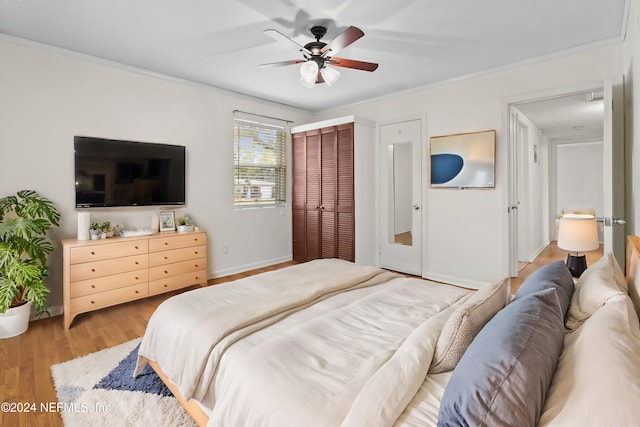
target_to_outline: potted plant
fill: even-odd
[[[101,228],[101,223],[97,222],[92,222],[89,228],[90,236],[91,240],[96,240],[100,239],[102,231]]]
[[[100,229],[104,235],[103,239],[104,238],[113,237],[114,231],[114,229],[110,221],[105,221],[100,224]]]
[[[176,222],[178,229],[179,232],[189,232],[193,231],[194,228],[192,223],[189,217],[187,216],[180,216],[176,218]]]
[[[32,305],[37,316],[47,313],[46,304],[49,291],[43,280],[49,272],[46,263],[47,255],[53,251],[53,245],[46,238],[47,231],[54,226],[59,226],[60,215],[53,203],[32,190],[22,190],[13,195],[0,198],[0,338],[6,338],[18,335],[27,330]]]

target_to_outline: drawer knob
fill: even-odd
[[[91,255],[95,255],[95,252],[93,251],[91,251]]]
[[[95,285],[90,285],[92,286],[90,287],[95,289]]]
[[[166,256],[164,256],[164,259],[166,260],[169,258]]]
[[[140,248],[138,246],[134,246],[134,247],[136,250]]]
[[[139,276],[138,278],[136,275],[135,280],[139,280]]]
[[[197,255],[198,253],[198,251],[194,251],[194,254]]]
[[[169,286],[166,284],[162,285],[166,288]]]
[[[91,304],[95,304],[95,301],[92,300],[91,302],[90,300]]]
[[[136,292],[134,293],[139,294],[139,291],[137,290],[134,291]]]
[[[95,272],[95,269],[93,268],[90,270],[93,272]]]
[[[198,266],[198,264],[195,264],[195,268],[199,267]]]
[[[164,245],[168,245],[168,242],[164,242]]]
[[[168,274],[168,271],[166,270],[163,271],[165,272],[163,273]]]
[[[194,238],[194,242],[195,240],[197,243],[198,239],[199,238]]]
[[[136,263],[134,264],[139,265],[139,262],[137,261],[134,262]]]
[[[199,278],[200,277],[196,276],[195,279],[198,280]]]

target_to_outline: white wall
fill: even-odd
[[[322,112],[318,118],[336,117],[347,113],[354,114],[379,122],[388,122],[397,117],[426,113],[427,121],[427,137],[492,129],[497,129],[496,188],[491,190],[432,190],[425,187],[426,201],[423,213],[426,226],[424,236],[423,276],[467,285],[482,284],[508,275],[507,230],[507,165],[508,103],[540,97],[544,94],[558,94],[576,89],[598,87],[603,81],[605,63],[620,60],[620,45],[611,45],[505,70],[465,80],[422,89]]]
[[[62,213],[62,225],[50,235],[55,242],[76,236],[77,218],[75,206],[73,136],[82,135],[185,145],[187,149],[187,206],[179,211],[190,215],[196,224],[209,232],[209,277],[217,276],[291,259],[291,216],[289,207],[236,211],[232,207],[233,147],[233,110],[237,109],[286,119],[301,123],[310,121],[310,113],[212,88],[170,80],[62,54],[30,45],[17,44],[11,40],[0,39],[0,118],[0,142],[2,162],[0,169],[0,195],[4,196],[22,189],[34,189],[53,201]],[[133,227],[148,226],[155,208],[91,209],[92,219],[103,220],[107,219]],[[50,273],[47,284],[51,290],[49,305],[54,308],[61,305],[61,250],[58,246],[50,258]],[[228,246],[228,254],[223,253],[223,246]]]
[[[623,67],[625,94],[626,161],[627,173],[626,193],[627,211],[627,233],[637,235],[640,231],[638,227],[640,220],[639,194],[640,188],[640,55],[640,0],[630,0],[630,5],[625,42],[623,46]]]
[[[565,141],[561,143],[555,143],[553,151],[555,157],[554,178],[556,190],[554,204],[558,214],[566,213],[574,210],[595,209],[596,217],[604,215],[603,180],[603,141],[583,142],[576,142],[572,143]],[[600,241],[602,241],[602,231],[600,226]]]

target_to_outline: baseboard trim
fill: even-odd
[[[291,261],[293,257],[289,256],[283,256],[285,257],[276,258],[272,259],[230,268],[226,269],[217,270],[212,273],[214,274],[208,278],[210,279],[217,278],[231,275],[265,267],[285,262]]]

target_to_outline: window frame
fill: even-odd
[[[234,112],[234,127],[233,192],[233,206],[235,210],[277,207],[286,207],[287,189],[287,142],[290,138],[290,130],[288,122],[275,119],[271,120],[264,120],[264,117],[247,113],[241,114]],[[274,153],[265,159],[269,161],[265,163],[257,162],[258,153],[254,152],[248,154],[254,157],[254,161],[241,163],[242,157],[247,158],[246,153],[242,153],[243,148],[240,142],[243,137],[256,139],[257,135],[263,135],[266,133],[275,132],[274,137],[265,139],[259,138],[262,142],[256,145],[265,147],[265,143],[274,143]],[[262,189],[269,186],[253,185],[242,185],[240,180],[261,181],[270,175],[274,176],[273,189]],[[248,191],[250,198],[243,200],[238,197],[240,185],[244,187],[243,191]],[[263,191],[274,196],[267,198],[263,198]],[[273,157],[273,163],[271,163],[269,157]],[[255,169],[253,172],[248,169]],[[257,179],[252,180],[252,176]]]

